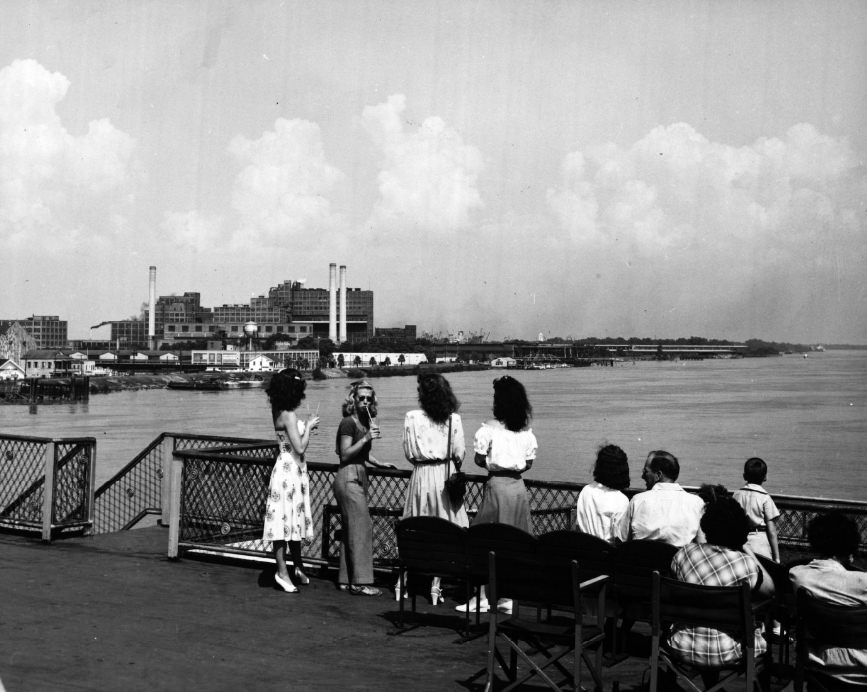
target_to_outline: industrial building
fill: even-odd
[[[150,286],[148,307],[141,319],[111,321],[111,343],[123,348],[156,348],[160,345],[197,340],[217,340],[242,344],[249,340],[251,328],[256,341],[261,341],[277,335],[285,336],[285,341],[292,346],[305,337],[328,338],[337,343],[365,341],[373,337],[373,292],[346,286],[346,266],[341,266],[339,288],[337,284],[337,264],[329,265],[329,289],[306,288],[303,281],[287,280],[275,287],[270,288],[267,294],[253,297],[249,303],[208,307],[202,306],[200,292],[185,292],[181,295],[156,296],[156,266],[149,269]]]
[[[66,320],[60,320],[59,316],[39,315],[33,315],[25,318],[0,320],[0,334],[6,334],[15,324],[25,331],[33,340],[35,348],[42,349],[64,348],[67,344],[68,336],[68,324]]]

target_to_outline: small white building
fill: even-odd
[[[371,359],[373,359],[375,365],[384,365],[387,358],[390,366],[412,366],[428,362],[424,353],[380,352],[336,352],[331,356],[334,360],[339,362],[341,356],[343,356],[344,367],[358,367],[362,368],[371,366]]]
[[[264,372],[274,371],[276,369],[274,361],[270,358],[262,354],[261,354],[251,359],[247,366],[247,371]]]
[[[491,367],[502,368],[508,368],[516,366],[516,359],[509,357],[499,357],[491,360]]]
[[[21,380],[25,378],[25,370],[13,360],[10,359],[0,364],[0,380]]]

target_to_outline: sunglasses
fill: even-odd
[[[358,401],[368,401],[372,402],[374,397],[370,396],[365,396],[359,395],[356,397]]]

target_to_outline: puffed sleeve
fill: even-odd
[[[414,458],[412,446],[412,441],[413,437],[412,432],[412,418],[409,412],[405,416],[403,436],[403,446],[405,457],[408,461],[412,461]]]
[[[525,434],[524,459],[527,460],[535,459],[538,447],[537,440],[531,429],[528,429]]]
[[[487,455],[492,441],[492,433],[490,427],[484,424],[476,431],[474,438],[474,453],[482,455]]]
[[[461,418],[458,414],[453,414],[452,421],[452,449],[454,457],[462,461],[464,460],[466,453],[466,448],[463,428]]]

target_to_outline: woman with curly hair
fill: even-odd
[[[295,410],[305,396],[306,383],[297,369],[285,369],[273,375],[267,390],[279,449],[279,453],[271,473],[264,525],[263,540],[271,542],[277,568],[275,579],[277,586],[287,593],[298,592],[297,584],[309,585],[309,578],[302,572],[301,541],[313,539],[313,527],[305,453],[311,431],[319,425],[319,416],[312,415],[306,422],[296,416]],[[294,569],[291,578],[286,564],[285,555],[287,542],[292,558]]]
[[[530,469],[536,457],[537,441],[529,425],[532,415],[532,408],[523,385],[513,377],[507,375],[494,380],[493,419],[484,423],[474,435],[474,460],[477,465],[488,470],[489,476],[485,486],[482,501],[473,523],[503,523],[510,524],[530,533],[530,505],[525,485],[521,477],[523,473]],[[496,607],[504,612],[511,612],[511,600],[502,598]],[[488,607],[483,586],[480,593],[479,611],[486,612]],[[457,606],[458,611],[477,608],[473,599],[470,603]]]
[[[368,490],[369,482],[365,463],[380,468],[396,468],[393,464],[379,462],[371,453],[372,441],[381,437],[377,421],[377,404],[375,392],[371,384],[362,380],[353,383],[342,406],[343,418],[338,428],[336,442],[336,452],[339,458],[339,468],[332,487],[341,515],[342,535],[340,551],[338,584],[340,588],[356,595],[378,596],[381,592],[373,584],[373,527],[368,508]]]
[[[612,543],[618,534],[619,523],[628,506],[628,497],[621,491],[629,487],[630,481],[627,455],[619,446],[609,444],[599,448],[593,472],[593,482],[586,485],[580,492],[576,506],[576,529]]]
[[[447,379],[436,373],[418,375],[418,398],[421,409],[409,411],[405,417],[403,443],[405,457],[414,465],[405,502],[403,518],[415,516],[433,516],[442,518],[463,527],[468,527],[468,518],[463,503],[454,506],[444,485],[454,465],[455,470],[460,469],[466,450],[461,418],[457,413],[459,403]],[[434,577],[431,588],[431,603],[436,606],[442,595],[439,577]]]

